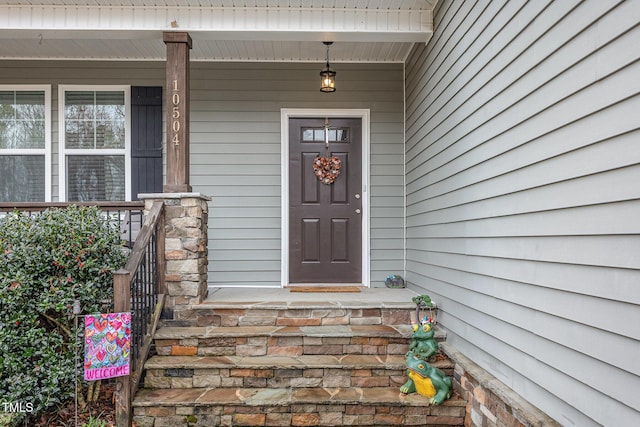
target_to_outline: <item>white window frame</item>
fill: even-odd
[[[45,202],[51,202],[52,194],[52,164],[51,113],[51,85],[0,85],[0,91],[12,91],[16,92],[25,91],[43,91],[45,96],[45,119],[45,147],[42,149],[0,149],[0,155],[44,155],[45,167],[44,173],[45,175]]]
[[[67,201],[67,195],[66,156],[71,155],[125,155],[125,196],[124,201],[131,201],[131,183],[132,179],[131,162],[131,85],[59,85],[58,89],[59,141],[59,201]],[[125,117],[125,147],[121,149],[66,149],[65,120],[65,91],[124,91]]]

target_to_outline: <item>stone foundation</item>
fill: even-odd
[[[148,407],[141,404],[146,394],[139,399],[140,403],[134,410],[134,418],[138,427],[174,427],[184,425],[185,416],[193,415],[193,427],[218,426],[346,426],[350,425],[367,426],[415,425],[420,426],[463,426],[465,401],[459,400],[449,400],[438,406],[425,405],[422,396],[412,395],[399,398],[397,391],[389,388],[355,389],[334,389],[328,390],[315,388],[311,389],[278,390],[258,389],[239,389],[232,393],[225,389],[183,390],[165,391],[165,397],[174,401],[170,404]]]
[[[268,326],[240,327],[190,327],[187,334],[180,328],[160,330],[156,335],[156,350],[158,355],[170,356],[222,356],[237,355],[246,357],[272,355],[298,356],[303,355],[341,355],[354,354],[377,355],[404,355],[409,349],[408,338],[410,334],[410,325],[397,325],[393,327],[385,325],[366,325],[361,326],[288,327]]]
[[[440,348],[454,363],[454,391],[467,401],[465,421],[465,427],[560,427],[561,425],[524,399],[508,387],[447,343],[441,343]]]
[[[138,196],[145,201],[145,211],[149,210],[155,201],[160,200],[164,202],[165,208],[164,214],[165,248],[164,254],[165,264],[166,299],[163,319],[172,319],[176,321],[187,319],[184,323],[189,324],[188,318],[192,317],[190,305],[201,303],[207,295],[208,255],[207,245],[208,241],[208,202],[212,199],[199,193],[161,193],[157,194],[142,194]]]
[[[291,326],[295,327],[306,326],[357,325],[411,325],[410,311],[400,308],[355,308],[343,307],[339,308],[327,307],[312,309],[302,309],[283,307],[266,308],[261,306],[255,307],[235,307],[231,308],[221,307],[212,307],[206,303],[192,309],[197,326],[221,326],[225,327],[244,326]]]
[[[378,355],[300,356],[275,356],[255,357],[231,356],[176,357],[155,355],[146,364],[145,387],[154,389],[173,388],[301,388],[318,387],[333,388],[337,387],[358,388],[387,387],[398,388],[406,382],[406,371],[404,355]],[[434,362],[433,366],[444,371],[449,376],[453,376],[453,364],[447,359]]]

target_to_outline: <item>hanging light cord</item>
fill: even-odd
[[[326,65],[328,69],[329,67],[329,50],[330,46],[328,43],[326,46]]]

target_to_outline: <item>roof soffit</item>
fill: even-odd
[[[208,57],[195,55],[195,60],[271,60],[251,52],[251,45],[270,42],[283,48],[292,43],[300,51],[300,44],[322,41],[344,42],[349,53],[339,60],[348,61],[397,62],[413,42],[427,42],[432,32],[432,0],[209,0],[191,1],[169,0],[106,0],[94,1],[12,0],[9,5],[0,5],[0,40],[13,40],[20,46],[21,57],[48,58],[64,55],[65,47],[92,45],[90,59],[157,59],[158,44],[163,31],[185,31],[190,33],[196,46],[200,41]],[[245,49],[245,58],[225,57],[215,54],[215,47],[224,42],[237,45],[236,50]],[[318,55],[296,55],[292,51],[280,55],[282,60],[316,61]],[[0,58],[17,58],[9,47],[0,47]],[[41,45],[44,40],[52,45],[45,55],[39,53],[34,41]],[[384,51],[385,58],[375,55],[353,56],[357,50],[371,52]],[[364,49],[348,46],[360,43],[376,45]],[[388,54],[393,48],[403,51]],[[74,59],[85,58],[71,54]]]

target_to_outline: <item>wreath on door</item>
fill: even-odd
[[[316,177],[322,184],[331,185],[339,176],[341,169],[341,161],[339,157],[329,155],[329,131],[330,127],[328,118],[325,118],[324,129],[325,155],[324,157],[318,155],[313,162],[313,170]]]
[[[318,157],[314,158],[313,164],[313,168],[315,176],[320,180],[320,182],[326,185],[330,185],[336,180],[340,173],[341,167],[341,161],[338,157],[334,156],[328,157]]]

